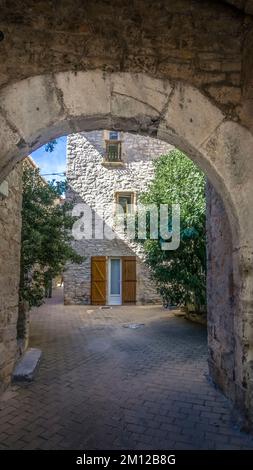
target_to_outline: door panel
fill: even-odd
[[[99,257],[92,257],[91,260],[91,303],[94,305],[104,305],[106,302],[106,257],[101,256]]]
[[[136,301],[136,257],[123,257],[122,260],[122,299],[123,303],[135,303]]]

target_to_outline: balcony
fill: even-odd
[[[122,160],[122,142],[119,140],[107,140],[105,141],[106,145],[106,150],[103,162],[104,167],[105,166],[112,167],[119,166],[123,166],[124,164]]]

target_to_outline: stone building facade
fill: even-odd
[[[67,154],[67,175],[69,186],[67,199],[76,204],[85,203],[94,211],[93,220],[93,226],[96,218],[99,223],[103,220],[105,224],[105,231],[113,227],[117,236],[113,239],[99,239],[95,236],[93,227],[92,239],[75,240],[73,244],[76,250],[80,255],[85,256],[85,260],[81,265],[69,264],[64,276],[65,304],[96,303],[96,299],[92,298],[92,258],[106,256],[106,282],[105,303],[109,304],[114,301],[110,298],[110,281],[107,286],[107,281],[110,275],[110,258],[136,257],[136,304],[162,302],[150,277],[150,273],[144,262],[144,253],[141,245],[128,239],[115,228],[115,203],[127,201],[134,204],[138,203],[138,195],[147,188],[154,175],[153,159],[170,152],[173,147],[162,141],[148,137],[127,133],[101,131],[73,134],[68,137]],[[120,154],[110,156],[108,152],[108,144]],[[121,293],[121,302],[125,303]],[[88,221],[84,215],[84,223]],[[114,140],[109,139],[114,136]]]

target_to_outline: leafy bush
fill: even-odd
[[[180,244],[179,249],[172,251],[165,251],[161,249],[162,238],[144,241],[144,247],[146,255],[146,262],[151,269],[151,273],[165,304],[176,305],[194,304],[199,311],[206,302],[206,264],[205,219],[205,175],[182,152],[175,150],[168,155],[163,156],[154,162],[155,168],[155,176],[147,191],[141,195],[140,201],[144,204],[168,204],[170,208],[172,204],[180,204],[181,215]]]
[[[70,260],[77,263],[81,263],[84,259],[76,253],[71,246],[70,241],[71,241],[70,230],[75,219],[70,214],[70,204],[60,202],[60,198],[66,188],[64,182],[57,183],[53,182],[47,184],[41,177],[38,169],[36,169],[24,164],[23,181],[22,229],[21,251],[20,301],[26,301],[29,305],[29,307],[42,305],[45,291],[48,287],[54,277],[62,273],[66,262]]]

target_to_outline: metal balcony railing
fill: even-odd
[[[121,141],[117,140],[106,140],[106,149],[105,160],[109,162],[121,162],[122,152],[122,145]]]

